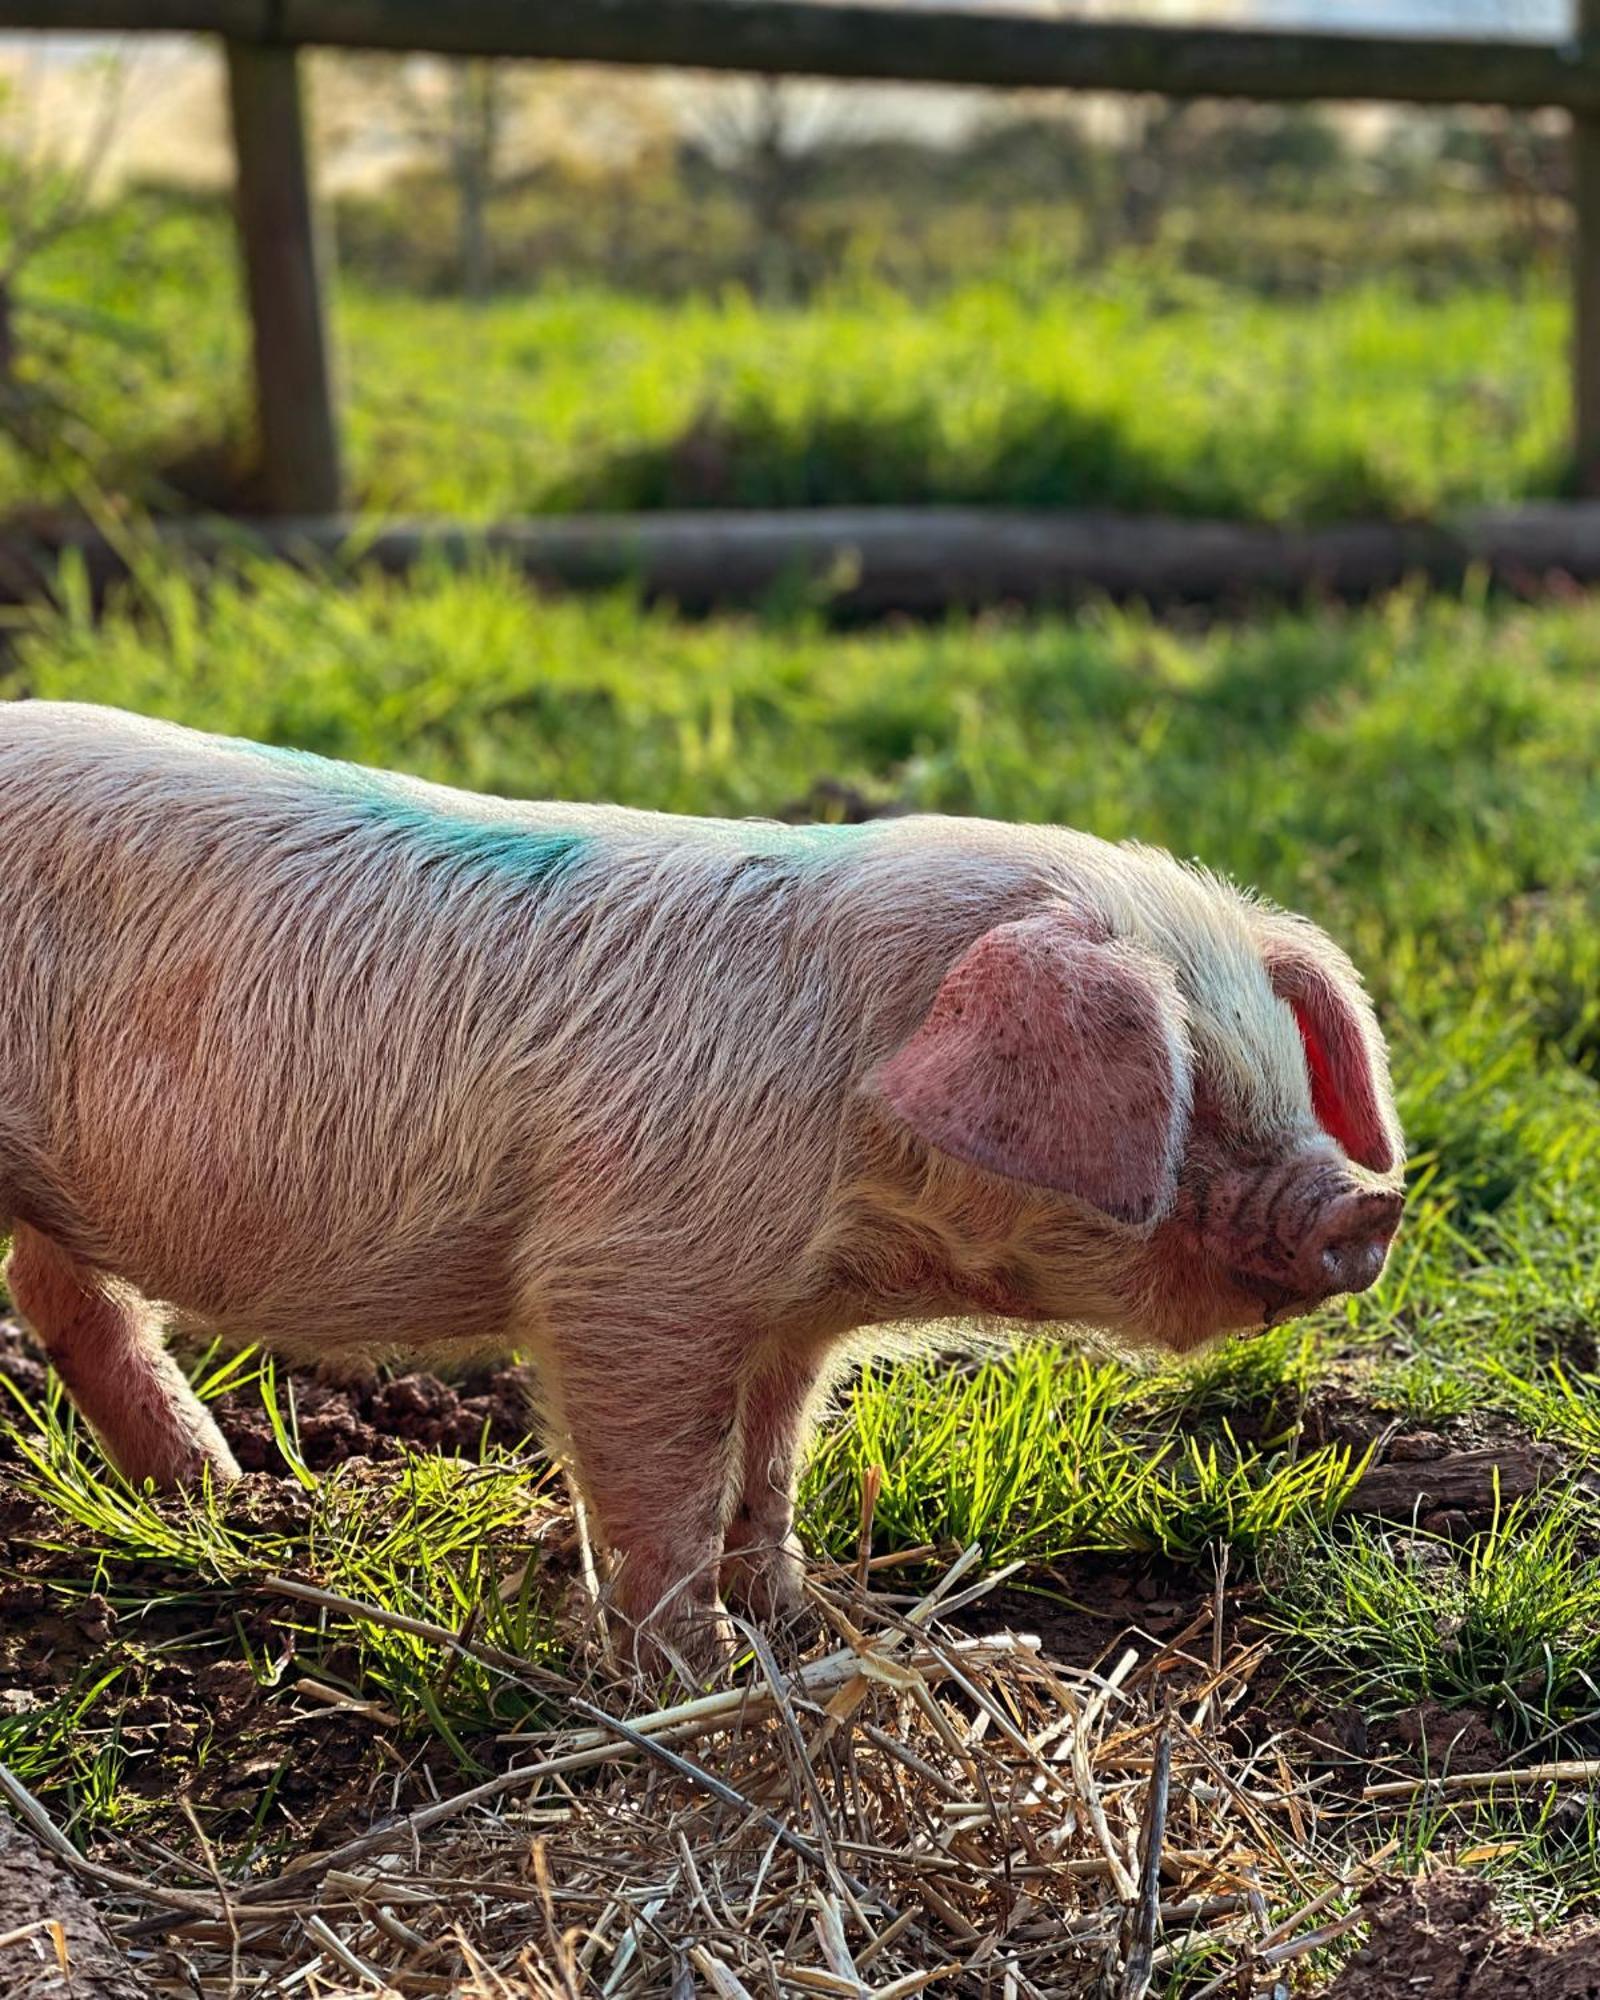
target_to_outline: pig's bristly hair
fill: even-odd
[[[861,1323],[969,1310],[1147,1330],[1157,1283],[1129,1231],[1045,1191],[964,1165],[923,1143],[861,1084],[918,1030],[960,956],[993,927],[1057,910],[1162,962],[1181,1000],[1183,1105],[1200,1077],[1209,1115],[1261,1153],[1317,1135],[1296,1019],[1268,984],[1262,949],[1284,927],[1345,998],[1379,1064],[1383,1048],[1350,965],[1327,939],[1162,853],[1059,830],[923,817],[834,829],[693,820],[606,807],[509,804],[79,706],[0,704],[0,955],[0,1224],[31,1224],[79,1265],[197,1321],[299,1353],[525,1349],[537,1360],[553,1424],[597,1461],[619,1439],[716,1454],[735,1420],[673,1390],[689,1375],[735,1383],[741,1428],[771,1426],[775,1466],[838,1341]]]
[[[914,819],[801,831],[565,805],[516,806],[87,709],[19,704],[0,717],[0,806],[8,856],[3,931],[12,984],[0,1022],[0,1129],[16,1135],[4,1169],[53,1213],[67,1212],[79,1251],[241,1331],[374,1345],[497,1334],[544,1295],[628,1281],[669,1289],[686,1259],[698,1290],[724,1243],[762,1287],[802,1269],[831,1192],[870,1209],[873,1151],[839,1107],[866,1069],[913,1033],[952,963],[989,926],[1062,900],[1174,966],[1197,1062],[1241,1124],[1266,1136],[1306,1122],[1306,1070],[1293,1019],[1265,981],[1255,905],[1161,853],[1049,830]]]

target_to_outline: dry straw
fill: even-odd
[[[1231,1750],[1227,1719],[1247,1697],[1260,1650],[1223,1651],[1219,1602],[1175,1641],[1128,1644],[1105,1671],[1062,1666],[1026,1631],[974,1632],[973,1607],[1001,1577],[974,1583],[971,1550],[917,1603],[868,1594],[864,1571],[843,1572],[814,1596],[834,1647],[786,1670],[758,1634],[738,1683],[669,1707],[634,1713],[617,1690],[567,1688],[561,1726],[514,1739],[512,1767],[264,1880],[229,1881],[208,1854],[204,1869],[167,1883],[84,1862],[10,1773],[0,1783],[38,1833],[94,1885],[157,1992],[331,2000],[450,1995],[466,2000],[908,1999],[923,1992],[1024,2000],[1073,1995],[1143,2000],[1180,1961],[1198,1988],[1247,1994],[1283,1990],[1285,1967],[1344,1928],[1347,1882],[1330,1875],[1319,1804],[1275,1750]],[[304,1698],[322,1704],[333,1691],[308,1683]]]

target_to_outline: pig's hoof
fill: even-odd
[[[765,1614],[757,1621],[771,1651],[786,1670],[792,1669],[823,1633],[823,1622],[819,1613],[809,1601],[802,1601]]]
[[[668,1623],[650,1619],[632,1635],[631,1662],[640,1676],[654,1683],[673,1678],[696,1687],[715,1677],[736,1658],[740,1649],[736,1628],[721,1607],[691,1616],[681,1615]]]
[[[199,1492],[208,1480],[218,1492],[233,1485],[243,1476],[238,1462],[219,1431],[207,1420],[206,1429],[174,1438],[161,1449],[126,1455],[119,1460],[125,1477],[136,1487],[150,1481],[160,1493]]]
[[[804,1554],[798,1541],[792,1534],[776,1545],[750,1547],[728,1552],[720,1571],[723,1596],[764,1625],[787,1625],[810,1615],[805,1592]]]
[[[219,1490],[233,1486],[243,1477],[242,1470],[231,1450],[223,1443],[220,1452],[208,1451],[201,1454],[185,1483],[197,1486],[203,1483],[207,1470],[214,1486]]]

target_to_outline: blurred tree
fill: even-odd
[[[1570,189],[1569,166],[1571,154],[1564,125],[1538,114],[1498,109],[1487,120],[1493,159],[1491,179],[1508,199],[1522,229],[1543,254],[1555,257],[1563,249],[1569,221],[1566,204]]]
[[[480,301],[489,292],[492,274],[488,224],[488,205],[496,186],[509,97],[506,72],[492,61],[474,60],[451,64],[448,152],[458,203],[458,248],[461,289],[466,298]]]
[[[945,147],[946,180],[950,193],[969,193],[998,202],[1025,200],[1082,199],[1094,188],[1100,169],[1101,152],[1074,106],[1046,112],[1004,101],[989,112],[960,143]]]
[[[88,213],[124,107],[128,64],[121,55],[84,59],[80,66],[86,88],[95,94],[92,110],[76,149],[65,149],[39,127],[35,111],[40,98],[27,75],[0,78],[0,423],[19,446],[35,454],[50,450],[66,405],[44,382],[45,368],[28,365],[46,360],[53,332],[79,327],[85,315],[30,294],[26,276],[40,255],[81,224]]]
[[[1508,220],[1503,248],[1508,262],[1556,258],[1564,252],[1570,223],[1567,203],[1569,152],[1563,115],[1484,108],[1397,120],[1371,159],[1388,195],[1421,204],[1437,198],[1441,190],[1498,196]]]
[[[762,78],[744,82],[709,84],[686,100],[691,166],[696,155],[743,206],[751,233],[751,285],[765,296],[782,299],[800,295],[808,282],[799,220],[829,147],[838,144],[847,116],[840,108],[847,101],[839,91],[779,78]]]
[[[508,205],[545,182],[559,182],[582,205],[586,190],[639,173],[659,174],[677,138],[656,78],[501,60],[326,53],[329,87],[320,94],[319,143],[345,215],[364,208],[367,223],[388,203],[392,224],[363,230],[362,255],[379,245],[394,272],[417,282],[424,266],[431,289],[442,279],[467,300],[483,300],[505,276],[500,233]],[[450,256],[440,255],[441,195],[449,199]],[[421,254],[405,246],[408,228],[428,238]],[[521,283],[533,275],[512,247],[511,262]],[[627,216],[603,217],[604,228],[626,232]]]
[[[321,137],[346,153],[369,147],[444,174],[453,192],[456,286],[466,300],[481,301],[491,290],[494,276],[490,213],[504,176],[509,145],[530,115],[528,72],[492,59],[440,60],[436,58],[357,54],[334,58],[337,107],[325,120]]]
[[[1120,220],[1122,241],[1141,247],[1151,246],[1158,240],[1167,208],[1190,163],[1196,106],[1192,100],[1173,98],[1144,102],[1135,114],[1136,123],[1124,150]]]

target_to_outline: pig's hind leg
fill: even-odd
[[[83,1266],[49,1238],[21,1223],[16,1227],[4,1276],[13,1302],[40,1342],[76,1406],[117,1468],[135,1485],[150,1479],[162,1491],[199,1483],[206,1465],[221,1484],[239,1477],[239,1467],[211,1417],[200,1404],[164,1344],[156,1316],[134,1290]]]

